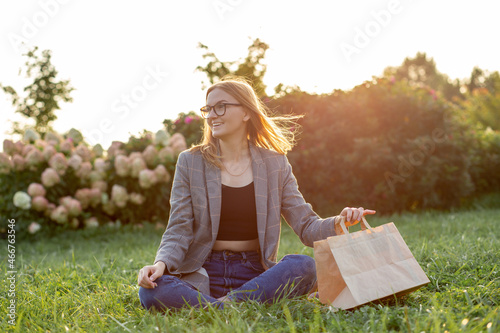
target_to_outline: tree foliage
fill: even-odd
[[[492,73],[487,72],[475,67],[472,72],[470,80],[466,87],[468,87],[467,98],[461,104],[463,114],[466,116],[473,126],[476,126],[480,129],[490,128],[493,130],[500,131],[500,74],[496,71]]]
[[[234,61],[229,61],[223,62],[212,52],[209,49],[206,45],[199,43],[199,48],[205,50],[203,57],[204,59],[208,59],[208,63],[204,66],[198,66],[196,70],[203,72],[207,75],[209,82],[213,84],[219,81],[223,78],[230,75],[243,77],[251,82],[258,96],[262,97],[266,96],[265,90],[266,86],[263,81],[263,79],[267,69],[267,65],[262,62],[269,45],[256,38],[248,48],[248,53],[245,58]],[[206,88],[205,82],[202,82],[202,89]]]
[[[428,59],[426,53],[419,53],[413,58],[407,57],[399,67],[387,67],[384,71],[384,76],[387,78],[391,78],[399,81],[402,80],[408,82],[409,86],[420,87],[430,87],[430,88],[440,92],[447,100],[451,101],[455,99],[462,99],[463,95],[460,90],[461,86],[460,80],[452,81],[447,75],[442,73],[437,70],[436,64],[433,58]]]
[[[483,88],[487,89],[490,93],[494,94],[500,91],[500,75],[498,71],[492,72],[480,69],[479,67],[474,67],[472,71],[471,76],[467,85],[467,89],[470,94],[477,89]]]
[[[33,119],[35,122],[34,129],[43,136],[46,133],[51,130],[51,123],[58,118],[54,112],[60,108],[59,102],[72,102],[73,100],[69,93],[75,89],[70,86],[69,80],[59,80],[56,78],[58,73],[51,61],[51,50],[38,51],[38,47],[36,47],[23,55],[27,57],[26,66],[26,78],[33,78],[33,82],[26,86],[23,90],[26,92],[26,96],[21,97],[13,87],[0,85],[4,92],[11,96],[12,104],[18,113],[29,119]],[[20,134],[24,131],[23,126],[14,121],[12,134]]]

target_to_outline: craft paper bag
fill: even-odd
[[[314,252],[318,281],[319,298],[322,303],[345,309],[350,309],[368,303],[394,297],[398,297],[416,290],[430,282],[426,275],[410,251],[393,222],[372,229],[363,217],[362,226],[364,230],[352,233],[348,233],[343,219],[340,223],[344,234],[330,237],[314,243]]]

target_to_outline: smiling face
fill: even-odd
[[[242,106],[227,105],[225,114],[222,116],[217,116],[213,110],[210,113],[206,121],[210,128],[214,137],[223,140],[241,140],[246,138],[247,132],[246,125],[250,117]],[[209,94],[207,98],[207,105],[212,106],[222,103],[229,103],[240,104],[235,98],[223,90],[221,89],[214,89]]]

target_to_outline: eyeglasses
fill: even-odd
[[[218,103],[217,105],[211,106],[208,105],[204,106],[200,109],[202,117],[206,119],[208,118],[212,109],[213,109],[216,115],[218,116],[222,116],[225,114],[227,105],[232,106],[241,106],[241,104],[231,103]]]

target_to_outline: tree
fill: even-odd
[[[471,76],[467,85],[467,89],[469,93],[473,93],[474,89],[486,88],[490,93],[495,94],[496,92],[500,92],[500,75],[498,71],[492,72],[487,71],[483,70],[478,67],[474,67],[472,71]]]
[[[34,48],[23,55],[28,58],[25,64],[27,68],[26,73],[27,78],[33,78],[33,82],[23,89],[28,94],[24,97],[20,97],[14,88],[0,84],[0,88],[7,94],[11,96],[12,104],[16,109],[16,112],[20,113],[27,118],[35,120],[34,129],[43,136],[46,133],[51,130],[51,123],[58,118],[54,111],[60,109],[59,102],[72,102],[73,100],[69,94],[75,89],[70,86],[69,80],[57,80],[56,78],[58,73],[51,61],[51,50],[42,50],[41,55],[37,53],[38,47]],[[23,132],[23,127],[18,122],[14,122],[13,127],[12,134],[19,134]],[[19,74],[22,74],[20,69]]]
[[[447,100],[452,101],[455,99],[463,99],[463,95],[460,90],[461,84],[459,80],[452,81],[447,75],[441,73],[437,70],[435,61],[432,58],[428,59],[426,53],[419,53],[413,58],[407,57],[399,67],[387,67],[384,71],[384,77],[407,81],[410,86],[419,87],[424,87],[426,86],[436,91],[439,91]]]
[[[461,103],[463,114],[472,124],[484,129],[489,127],[493,130],[500,131],[500,75],[498,71],[492,72],[484,71],[477,67],[472,70],[470,79],[467,85],[468,91],[465,100]]]
[[[244,77],[250,81],[259,97],[265,97],[266,95],[265,91],[266,85],[262,82],[267,69],[266,65],[262,63],[269,45],[261,41],[257,37],[248,48],[248,54],[246,58],[227,62],[220,61],[214,53],[210,51],[206,45],[199,43],[199,48],[205,50],[204,59],[208,59],[210,61],[204,66],[198,66],[196,70],[203,72],[207,75],[209,82],[213,84],[219,81],[226,76],[231,75]],[[202,82],[202,89],[206,88],[205,82]]]

